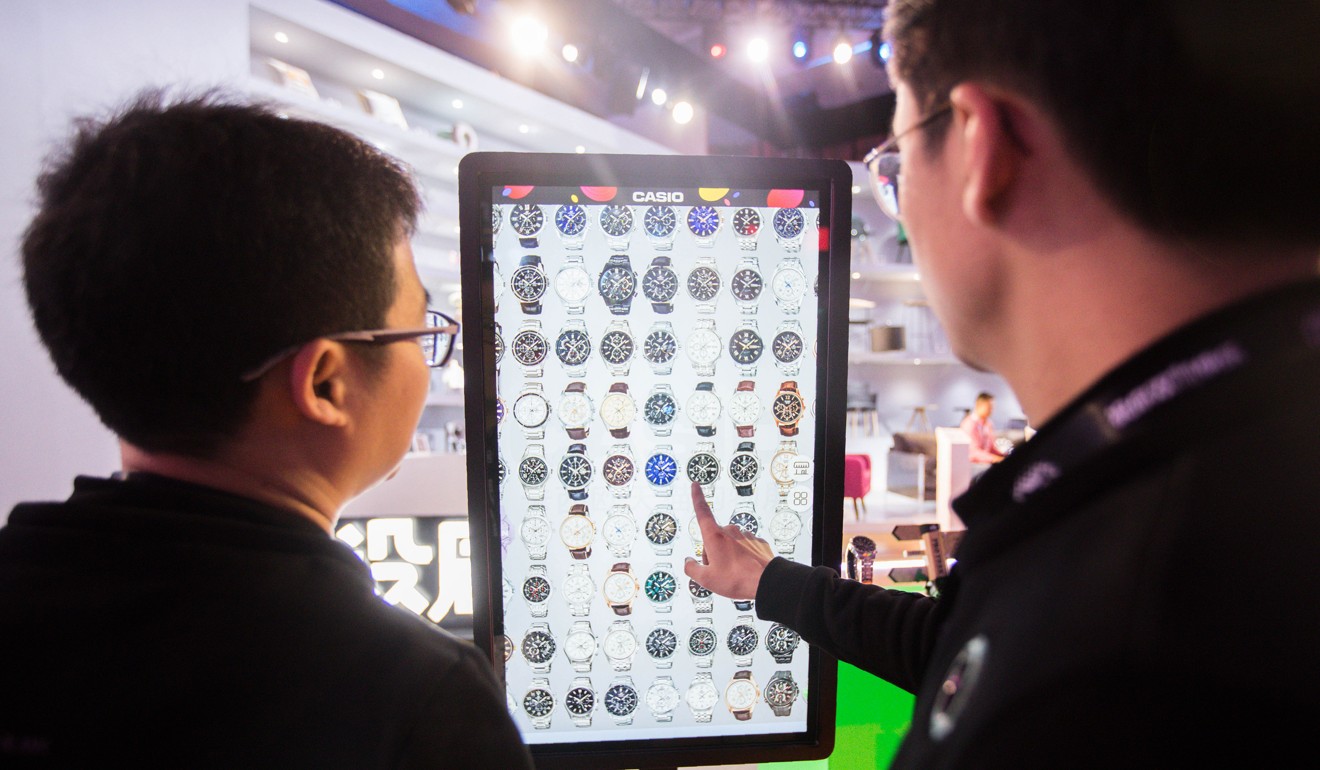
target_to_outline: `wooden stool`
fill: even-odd
[[[906,428],[906,432],[913,432],[914,427],[919,427],[922,432],[931,432],[932,430],[928,417],[928,411],[937,409],[939,405],[931,404],[917,405],[913,407],[913,411]]]

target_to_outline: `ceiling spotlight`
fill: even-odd
[[[535,17],[527,15],[517,17],[513,22],[511,32],[515,52],[521,55],[529,56],[541,52],[548,38],[549,32],[545,24]]]
[[[518,128],[519,132],[523,134],[528,134],[532,130],[528,124],[520,124]]]
[[[712,44],[709,49],[710,57],[717,59],[721,59],[727,54],[727,48],[725,44],[716,42]]]
[[[577,145],[575,148],[575,152],[578,154],[584,154],[586,151],[586,147],[582,145]]]
[[[750,40],[747,45],[747,55],[749,60],[755,63],[762,63],[768,60],[769,52],[769,45],[767,40],[762,37],[755,37]]]
[[[275,33],[274,38],[277,42],[282,43],[288,43],[289,39],[288,35],[282,31],[278,31],[280,32]]]
[[[853,58],[853,45],[846,40],[841,39],[835,46],[833,50],[833,58],[835,62],[841,65],[846,64]]]
[[[372,77],[378,80],[381,80],[385,78],[385,74],[383,70],[379,68],[375,68],[371,72]]]
[[[681,125],[689,123],[694,118],[694,108],[688,101],[679,101],[674,104],[672,116],[675,122]]]
[[[804,27],[799,27],[794,30],[791,38],[790,52],[793,59],[796,63],[803,64],[807,63],[811,55],[811,40],[812,36],[810,30]]]
[[[702,43],[704,49],[708,51],[711,58],[718,59],[724,58],[728,52],[729,48],[726,34],[721,25],[708,25],[703,28]]]
[[[456,98],[452,100],[451,105],[454,109],[462,109],[464,105],[463,99]]]
[[[566,62],[573,63],[578,60],[580,53],[578,48],[573,44],[569,43],[564,45],[560,53]]]
[[[651,93],[651,99],[654,104],[658,106],[663,106],[667,101],[668,97],[666,91],[662,88],[656,87]]]

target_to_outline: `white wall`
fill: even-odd
[[[32,213],[33,183],[43,157],[67,131],[71,117],[120,104],[143,86],[188,83],[200,86],[242,82],[248,70],[247,3],[242,0],[104,2],[100,0],[5,0],[0,28],[0,91],[5,101],[0,121],[0,309],[0,523],[18,500],[63,498],[77,473],[106,474],[118,467],[118,452],[113,437],[57,376],[33,330],[23,296],[17,243]]]

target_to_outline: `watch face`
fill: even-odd
[[[586,515],[569,514],[560,525],[560,538],[569,549],[581,549],[589,545],[595,533],[594,525]]]
[[[688,644],[688,649],[692,654],[702,656],[713,654],[718,642],[715,632],[711,628],[705,627],[700,627],[692,630],[689,637]]]
[[[569,603],[578,604],[589,601],[595,590],[595,586],[590,577],[582,574],[573,574],[566,578],[563,588],[564,597]],[[578,644],[590,643],[592,651],[595,647],[595,637],[588,633],[580,633],[578,634],[570,634],[567,641],[571,648],[575,639]]]
[[[544,483],[548,477],[549,469],[544,459],[534,456],[530,456],[523,459],[519,464],[518,473],[520,481],[527,486],[538,486]]]
[[[602,465],[602,475],[607,484],[614,486],[624,486],[631,481],[635,472],[635,466],[631,459],[620,453],[607,457]]]
[[[531,237],[540,231],[544,224],[544,215],[540,207],[534,204],[517,204],[512,207],[509,217],[510,223],[515,232],[524,237]]]
[[[497,331],[495,334],[494,348],[495,360],[497,364],[502,360],[505,350],[505,346],[502,334]]]
[[[781,392],[774,400],[772,405],[775,418],[779,423],[790,424],[795,423],[800,419],[803,409],[803,402],[800,396],[792,392]]]
[[[702,452],[694,455],[689,460],[686,468],[688,477],[691,481],[703,485],[708,485],[714,482],[719,476],[720,466],[718,459],[713,454]]]
[[[496,397],[495,413],[497,425],[502,423],[505,415],[505,406],[502,398]]]
[[[776,271],[773,276],[771,287],[775,297],[783,301],[790,302],[799,302],[806,292],[805,275],[798,268],[785,268]]]
[[[699,599],[703,599],[712,596],[712,592],[708,589],[692,580],[689,580],[689,590],[693,597]]]
[[[601,417],[605,424],[612,429],[621,428],[631,423],[635,416],[636,405],[632,397],[625,393],[615,392],[608,395],[602,400],[601,411]]]
[[[805,223],[805,217],[798,208],[784,208],[777,211],[773,218],[773,226],[776,233],[779,237],[787,239],[795,238],[802,233]]]
[[[571,631],[564,640],[565,648],[565,655],[572,661],[588,661],[594,655],[597,646],[595,638],[589,631]]]
[[[549,415],[549,403],[540,393],[532,392],[520,395],[516,400],[513,407],[513,415],[520,424],[527,428],[535,428],[544,424]]]
[[[645,648],[648,655],[652,658],[658,660],[664,660],[672,657],[676,650],[678,642],[677,635],[669,628],[661,626],[654,629],[647,636],[645,642]]]
[[[784,483],[792,481],[794,476],[793,469],[793,465],[799,456],[796,452],[788,451],[780,451],[773,455],[771,463],[771,475],[777,481]]]
[[[795,681],[786,677],[775,677],[768,683],[766,691],[766,701],[772,706],[781,708],[790,705],[798,698],[799,688]]]
[[[538,576],[532,576],[525,580],[523,586],[523,596],[527,601],[538,603],[546,601],[550,597],[551,588],[550,584],[544,577]]]
[[[601,356],[609,363],[617,365],[625,363],[633,357],[635,350],[635,344],[632,336],[625,331],[617,330],[607,332],[602,338],[600,344]]]
[[[687,290],[692,297],[699,302],[709,302],[717,296],[721,285],[721,275],[714,269],[705,265],[694,268],[687,276]]]
[[[747,452],[741,452],[734,455],[729,464],[729,474],[736,484],[748,484],[755,480],[760,470],[759,462],[754,454]]]
[[[699,238],[708,238],[712,236],[718,231],[720,224],[720,217],[718,212],[714,207],[702,205],[694,207],[689,211],[687,218],[687,226],[692,233]]]
[[[523,701],[523,707],[530,716],[537,718],[549,715],[554,708],[554,697],[547,689],[537,688],[527,692]]]
[[[609,304],[618,304],[626,302],[634,296],[637,290],[636,275],[631,269],[622,265],[614,265],[605,268],[600,275],[598,283],[598,289],[603,299]]]
[[[754,706],[758,695],[756,687],[753,683],[747,680],[740,679],[732,682],[726,690],[725,698],[729,707],[734,710],[748,710]]]
[[[735,232],[738,236],[749,237],[754,236],[758,233],[762,223],[760,214],[753,208],[741,208],[734,213],[732,219],[732,225]]]
[[[657,392],[648,396],[644,404],[644,419],[651,425],[658,427],[670,424],[677,418],[677,404],[673,396],[667,392]]]
[[[712,708],[718,700],[718,691],[711,682],[703,681],[692,685],[687,691],[686,700],[688,704],[694,711],[703,712]]]
[[[512,345],[512,354],[517,362],[525,366],[536,366],[543,362],[548,352],[548,343],[545,337],[540,332],[533,329],[527,329],[520,332],[514,337]]]
[[[762,338],[753,328],[743,328],[735,331],[729,340],[728,348],[730,355],[734,361],[740,364],[747,365],[754,363],[759,359],[764,351],[764,344]]]
[[[559,476],[562,483],[570,489],[581,489],[586,487],[590,480],[593,472],[592,463],[581,453],[570,453],[562,459],[559,469]]]
[[[706,425],[713,424],[721,412],[721,402],[712,392],[704,390],[696,390],[688,399],[685,410],[689,418],[697,425]]]
[[[604,705],[607,712],[616,717],[626,717],[635,711],[639,702],[639,696],[636,689],[628,684],[621,683],[612,685],[606,692],[604,699]]]
[[[522,265],[515,270],[510,281],[510,289],[516,298],[524,302],[533,302],[540,299],[546,291],[547,283],[544,270],[532,265]]]
[[[644,230],[651,238],[664,239],[672,235],[676,228],[676,216],[672,207],[665,205],[657,205],[647,208],[644,214]]]
[[[677,476],[677,467],[675,458],[668,454],[661,452],[657,452],[649,457],[645,465],[645,473],[648,483],[658,487],[664,487],[673,483]]]
[[[501,486],[505,482],[507,474],[507,467],[502,457],[498,458],[497,467],[497,472],[498,482]]]
[[[508,662],[511,658],[515,650],[514,642],[506,635],[501,635],[501,642],[502,654],[504,662]]]
[[[557,416],[566,427],[576,428],[584,426],[591,417],[592,407],[589,399],[582,393],[575,392],[563,394],[557,406]]]
[[[644,341],[643,354],[646,360],[654,364],[663,364],[672,361],[676,354],[677,346],[677,341],[673,333],[666,329],[660,329],[649,332]]]
[[[603,585],[603,594],[608,601],[614,604],[626,604],[632,600],[638,588],[636,581],[629,573],[615,573],[609,574]]]
[[[731,280],[730,289],[736,298],[745,302],[755,301],[760,295],[764,287],[763,279],[759,271],[749,268],[744,268],[735,272]]]
[[[575,716],[584,716],[592,712],[595,704],[595,692],[589,688],[580,686],[570,689],[565,699],[565,710]]]
[[[536,546],[548,544],[550,537],[550,526],[543,516],[529,517],[524,519],[520,529],[523,540],[530,545]]]
[[[759,522],[753,514],[747,511],[737,511],[730,517],[730,524],[736,526],[744,532],[751,535],[755,536],[759,530]]]
[[[731,653],[738,656],[744,656],[753,653],[759,642],[759,635],[753,626],[745,624],[740,624],[731,629],[726,640],[727,646]]]
[[[793,540],[801,533],[802,527],[801,519],[791,510],[782,510],[771,518],[770,527],[771,534],[774,539],[781,541]]]
[[[631,515],[614,515],[607,518],[604,523],[602,535],[607,543],[616,546],[629,545],[633,540],[637,530],[636,522]]]
[[[767,634],[766,643],[767,649],[773,653],[781,655],[791,653],[797,648],[800,642],[800,635],[795,631],[780,624],[775,624]]]
[[[579,305],[591,294],[591,277],[584,268],[578,266],[564,267],[555,275],[555,291],[565,303],[572,305]]]
[[[502,213],[499,206],[492,206],[492,234],[493,236],[498,234],[502,221]]]
[[[671,268],[667,266],[653,266],[645,271],[642,281],[642,289],[645,296],[652,302],[663,303],[671,301],[676,295],[678,290],[678,280],[677,273]]]
[[[605,651],[607,656],[616,659],[622,659],[630,657],[635,653],[637,646],[637,639],[631,631],[623,630],[613,630],[605,636]]]
[[[776,359],[785,364],[792,363],[801,357],[804,351],[804,343],[801,335],[795,331],[782,331],[775,335],[772,345],[772,350]]]
[[[665,603],[671,600],[676,591],[677,583],[673,574],[663,570],[656,570],[648,576],[644,584],[644,592],[649,600],[656,603]]]
[[[644,528],[645,535],[649,541],[656,545],[665,545],[670,543],[675,539],[678,527],[676,519],[668,513],[660,512],[652,515],[647,521]]]
[[[721,342],[719,337],[713,330],[703,328],[695,330],[688,338],[686,348],[689,358],[696,364],[708,364],[715,361],[718,357],[721,349]]]
[[[621,237],[630,233],[634,225],[634,218],[632,212],[627,206],[619,205],[608,205],[601,211],[600,222],[602,229],[607,235],[614,237]]]
[[[657,681],[648,690],[646,696],[647,707],[654,711],[660,713],[665,713],[673,710],[677,705],[679,697],[677,689],[669,681]]]
[[[745,391],[736,391],[730,400],[729,409],[731,418],[735,425],[744,426],[753,424],[759,417],[761,410],[761,401],[753,392]]]
[[[545,663],[551,660],[557,647],[556,643],[552,635],[544,631],[534,630],[528,632],[523,638],[521,647],[523,655],[531,662],[537,664]]]
[[[556,210],[554,221],[559,232],[566,236],[572,237],[580,235],[585,231],[587,224],[587,217],[585,209],[579,204],[566,204],[559,206]]]

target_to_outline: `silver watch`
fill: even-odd
[[[719,693],[713,682],[713,675],[709,672],[702,672],[695,675],[685,695],[685,701],[691,710],[695,722],[700,723],[711,722],[714,706],[719,701]]]
[[[598,644],[589,621],[574,621],[565,637],[563,646],[565,655],[574,671],[583,673],[590,672]]]

